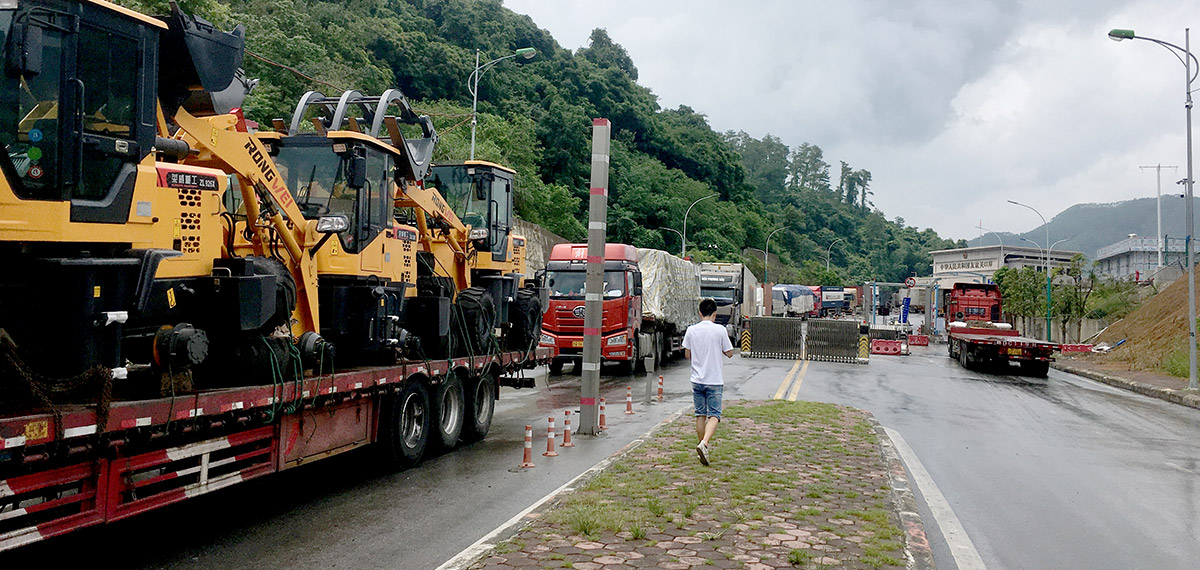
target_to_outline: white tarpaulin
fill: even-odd
[[[699,321],[698,307],[700,296],[699,266],[663,251],[639,248],[639,267],[642,273],[643,285],[642,307],[643,313],[663,322],[674,323],[677,328],[683,328]]]

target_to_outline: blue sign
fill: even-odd
[[[912,299],[906,296],[903,300],[901,318],[901,323],[907,323],[911,300]]]
[[[35,143],[39,142],[43,140],[43,133],[40,129],[34,128],[28,132],[28,137],[29,141]]]

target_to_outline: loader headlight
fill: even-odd
[[[610,338],[606,340],[606,346],[612,346],[623,345],[627,343],[627,334],[620,334]]]
[[[316,230],[318,233],[331,234],[341,233],[348,230],[350,226],[348,218],[341,215],[334,215],[332,216],[323,216],[318,219]]]
[[[472,228],[469,232],[469,239],[473,241],[486,239],[488,236],[488,230],[485,228]]]
[[[555,338],[549,335],[543,333],[540,337],[539,344],[542,345],[547,345],[551,346],[555,345]]]

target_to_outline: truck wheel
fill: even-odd
[[[465,398],[462,380],[457,373],[452,372],[447,375],[441,387],[437,391],[437,397],[434,403],[433,409],[436,413],[436,426],[431,443],[439,450],[451,450],[458,442],[464,425],[465,409]]]
[[[421,381],[409,380],[399,393],[385,400],[380,421],[380,442],[385,465],[395,469],[405,469],[416,465],[422,459],[428,441],[430,428],[430,417],[428,393]]]
[[[656,334],[656,344],[658,361],[656,366],[661,367],[668,363],[671,357],[671,353],[667,344],[665,335],[660,332]]]
[[[468,382],[469,389],[465,391],[466,414],[460,440],[465,443],[474,443],[485,438],[492,422],[494,410],[495,378],[489,373],[485,372],[476,379]]]
[[[631,361],[631,365],[633,373],[639,375],[644,375],[648,372],[644,356],[641,353],[641,334],[634,334],[633,351],[633,358]]]
[[[1049,365],[1049,361],[1021,361],[1020,366],[1022,373],[1031,376],[1044,378],[1048,376]]]
[[[561,359],[555,358],[548,364],[549,371],[551,375],[561,375],[564,367],[565,361]]]

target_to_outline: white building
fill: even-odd
[[[1036,247],[995,245],[932,251],[933,271],[931,281],[936,279],[939,289],[946,290],[951,289],[955,283],[985,283],[992,282],[992,277],[1001,266],[1016,269],[1032,266],[1041,272],[1045,266],[1046,260],[1044,250]],[[1063,267],[1068,265],[1071,259],[1080,252],[1065,250],[1051,250],[1049,257],[1050,268]]]
[[[1152,237],[1141,237],[1132,234],[1129,238],[1100,249],[1096,254],[1097,272],[1119,278],[1129,277],[1144,280],[1158,272],[1158,257],[1159,239]],[[1185,240],[1181,238],[1167,238],[1163,246],[1163,267],[1185,264]]]

